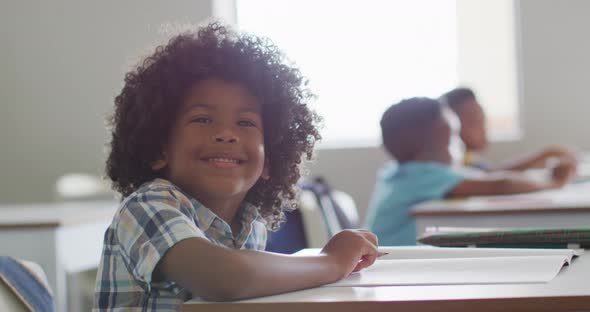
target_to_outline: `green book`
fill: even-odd
[[[577,228],[536,228],[514,229],[485,229],[463,228],[441,228],[427,229],[427,233],[416,240],[422,244],[445,247],[460,247],[475,246],[479,247],[526,248],[590,248],[590,227],[581,227]]]

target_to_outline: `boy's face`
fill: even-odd
[[[460,105],[456,112],[458,115],[461,122],[461,138],[469,150],[480,151],[486,148],[487,144],[486,124],[484,111],[476,100],[477,99],[469,99]]]
[[[167,178],[201,202],[206,205],[226,200],[232,200],[237,203],[242,201],[248,191],[262,175],[267,176],[263,137],[263,124],[260,101],[240,84],[217,79],[208,79],[196,83],[189,89],[180,110],[163,153],[163,159],[154,163],[153,169],[163,168],[167,174]]]

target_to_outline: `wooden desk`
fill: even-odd
[[[214,303],[188,302],[183,305],[183,311],[238,311],[242,312],[257,311],[266,312],[317,311],[328,312],[410,311],[414,312],[427,311],[560,311],[590,311],[590,252],[574,260],[571,266],[563,268],[556,278],[548,283],[522,284],[410,286],[372,287],[322,287],[278,295],[228,303]]]
[[[410,212],[416,218],[417,234],[421,235],[428,226],[457,227],[513,228],[532,227],[573,227],[588,226],[590,222],[590,183],[570,185],[564,189],[517,195],[504,196],[473,197],[468,199],[435,201],[428,202],[414,207]]]
[[[67,278],[68,274],[75,273],[98,267],[102,248],[104,232],[110,223],[118,205],[115,201],[94,201],[92,202],[77,202],[22,205],[0,206],[0,250],[2,255],[7,255],[36,262],[44,269],[56,301],[57,311],[68,311],[67,293],[68,295]],[[76,305],[76,300],[70,300],[69,308],[72,312],[81,310]],[[71,299],[77,299],[75,294]]]

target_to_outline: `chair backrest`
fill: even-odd
[[[38,264],[32,262],[19,260],[5,256],[0,256],[0,311],[46,311],[51,312],[55,311],[55,307],[53,297],[43,270]]]
[[[0,311],[5,311],[24,312],[29,310],[25,305],[7,284],[0,279]]]
[[[322,213],[324,221],[330,236],[335,234],[343,229],[357,228],[360,224],[357,208],[353,198],[348,194],[342,191],[332,190],[323,177],[315,177],[310,181],[303,184],[302,189],[311,191],[314,195],[318,205]]]
[[[326,244],[330,237],[343,229],[357,228],[360,224],[356,205],[352,196],[342,191],[332,190],[322,177],[317,177],[301,185],[301,191],[299,195],[299,209],[286,213],[287,222],[276,232],[269,232],[266,251],[282,253],[292,253],[304,248],[321,248]]]
[[[295,252],[308,247],[306,236],[304,230],[301,211],[299,210],[295,210],[291,211],[285,212],[286,221],[277,232],[273,232],[269,231],[267,240],[266,251],[287,254],[291,254]]]
[[[302,189],[299,195],[299,210],[301,213],[303,227],[308,247],[309,248],[321,248],[326,244],[330,237],[329,231],[323,213],[316,196],[311,190],[306,189]]]
[[[336,204],[337,207],[339,207],[342,214],[342,219],[341,224],[343,229],[349,229],[358,228],[360,225],[360,218],[358,213],[358,209],[353,197],[349,194],[343,191],[337,190],[332,190],[332,196],[333,200]]]

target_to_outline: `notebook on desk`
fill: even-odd
[[[520,249],[512,248],[508,249],[490,248],[444,248],[424,246],[412,247],[385,247],[379,249],[389,255],[378,258],[372,266],[334,283],[323,286],[326,287],[363,287],[405,285],[439,285],[541,283],[549,282],[559,273],[564,264],[569,264],[574,256],[579,255],[581,251],[565,249]]]
[[[539,228],[517,229],[464,228],[442,227],[426,228],[426,233],[418,238],[417,242],[427,245],[446,247],[503,247],[508,248],[512,247],[521,248],[590,248],[590,227],[572,228]]]

